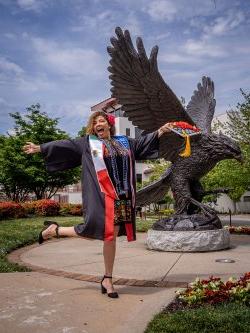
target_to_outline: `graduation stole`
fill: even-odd
[[[111,180],[106,167],[103,156],[104,149],[104,145],[95,135],[89,135],[89,141],[91,154],[97,177],[101,192],[104,193],[105,215],[105,229],[104,240],[113,240],[114,230],[114,201],[119,199],[114,186]],[[128,139],[124,136],[114,136],[115,140],[117,141],[126,148],[129,149],[129,144]],[[126,228],[127,236],[128,240],[133,240],[133,233],[131,224],[126,224]]]

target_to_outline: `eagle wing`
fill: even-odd
[[[153,202],[157,202],[163,199],[163,198],[169,189],[170,185],[170,177],[172,172],[172,168],[170,166],[164,173],[160,178],[160,179],[148,185],[136,192],[136,204],[139,206],[144,206],[149,204]]]
[[[154,131],[167,122],[178,121],[186,121],[194,126],[194,122],[171,89],[164,81],[158,70],[157,59],[158,47],[156,46],[152,49],[150,58],[147,57],[141,37],[136,39],[137,50],[134,48],[129,31],[125,30],[124,34],[121,28],[117,27],[115,31],[117,36],[111,38],[111,45],[107,49],[111,57],[109,69],[112,88],[111,87],[112,97],[115,97],[122,106],[122,110],[125,111],[125,115],[133,124],[143,130],[150,132]],[[177,138],[177,135],[172,136]]]
[[[196,126],[200,128],[202,132],[207,134],[211,133],[211,123],[214,115],[216,102],[214,98],[214,84],[212,80],[208,77],[202,77],[202,83],[198,83],[197,88],[194,92],[192,97],[186,109],[188,114],[192,118],[196,125]]]

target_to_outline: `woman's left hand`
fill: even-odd
[[[158,137],[159,137],[165,133],[167,133],[171,131],[171,128],[173,128],[173,124],[175,123],[167,122],[169,123],[166,123],[158,129]]]

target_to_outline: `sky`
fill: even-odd
[[[184,97],[187,104],[203,75],[210,76],[215,84],[215,96],[217,101],[216,114],[219,115],[236,106],[242,99],[240,88],[249,94],[250,90],[250,0],[87,0],[0,0],[0,133],[5,134],[13,128],[13,121],[8,113],[19,112],[25,115],[26,108],[32,104],[40,103],[42,111],[47,112],[50,117],[59,118],[59,127],[74,137],[85,123],[90,113],[90,107],[110,97],[109,67],[109,58],[106,49],[110,42],[110,37],[115,36],[115,27],[119,26],[130,31],[133,41],[139,36],[142,37],[148,56],[154,44],[159,46],[158,65],[163,78],[179,98]]]

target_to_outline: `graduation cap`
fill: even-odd
[[[171,123],[171,125],[174,126],[170,128],[170,130],[184,138],[185,142],[185,147],[183,151],[179,154],[182,157],[188,157],[191,155],[191,151],[190,136],[195,136],[193,135],[201,134],[201,130],[197,127],[186,122],[180,121],[176,122]]]

